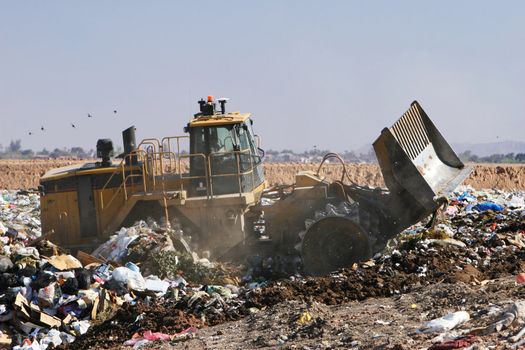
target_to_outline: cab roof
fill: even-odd
[[[251,114],[249,113],[232,112],[224,114],[204,115],[198,115],[189,122],[188,127],[216,126],[223,125],[239,124],[245,122],[249,118]]]

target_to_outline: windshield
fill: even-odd
[[[196,127],[190,128],[190,174],[193,178],[191,182],[190,195],[195,196],[204,193],[223,194],[245,192],[252,189],[264,181],[261,164],[262,159],[259,154],[249,123],[232,124],[228,125]]]
[[[233,126],[231,125],[225,125],[227,126],[207,127],[196,127],[191,129],[191,138],[190,152],[194,154],[197,153],[201,153],[205,154],[221,152],[233,152],[234,146],[231,133]]]

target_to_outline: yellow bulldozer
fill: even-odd
[[[414,101],[408,110],[389,128],[385,128],[373,145],[387,188],[372,188],[352,183],[347,175],[345,164],[337,154],[330,153],[324,157],[317,172],[298,172],[294,185],[286,190],[267,189],[263,168],[264,153],[253,130],[250,113],[226,112],[227,99],[212,100],[199,100],[200,111],[191,118],[184,130],[186,135],[160,138],[147,138],[136,144],[134,126],[123,131],[124,151],[117,159],[113,159],[113,145],[110,139],[98,139],[97,156],[100,161],[55,169],[46,173],[40,180],[42,231],[52,233],[52,240],[70,249],[87,251],[98,246],[121,227],[131,225],[137,220],[151,217],[178,228],[176,240],[181,248],[202,252],[207,251],[214,259],[241,259],[251,254],[278,260],[284,265],[299,265],[303,273],[319,275],[368,259],[383,249],[389,240],[410,226],[424,219],[441,207],[449,193],[468,176],[471,170],[462,163],[418,103]],[[329,181],[321,176],[322,166],[329,161],[341,161],[343,176],[339,181]],[[183,145],[189,141],[189,151],[184,151]]]

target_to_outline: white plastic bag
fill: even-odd
[[[52,283],[46,287],[39,289],[38,294],[38,302],[40,307],[51,307],[54,305],[55,289],[55,282]]]
[[[453,313],[450,313],[440,318],[434,319],[426,323],[424,331],[427,332],[437,332],[439,333],[446,332],[453,329],[453,328],[470,320],[470,315],[465,311],[458,311]]]
[[[132,290],[142,291],[145,290],[146,282],[140,272],[133,271],[126,267],[118,267],[113,271],[112,275],[112,279],[121,282],[126,283],[128,288]]]

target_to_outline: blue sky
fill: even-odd
[[[11,139],[22,139],[23,146],[35,149],[78,146],[94,148],[97,138],[109,137],[120,146],[120,131],[134,123],[139,138],[182,134],[182,128],[198,107],[196,100],[209,94],[232,99],[227,109],[253,113],[256,131],[262,136],[263,148],[303,150],[314,146],[339,151],[357,148],[373,141],[383,127],[393,123],[415,98],[420,102],[448,140],[452,142],[491,142],[501,140],[523,140],[525,96],[525,3],[516,1],[497,2],[479,1],[231,1],[213,2],[191,1],[0,1],[0,144],[7,145]]]

